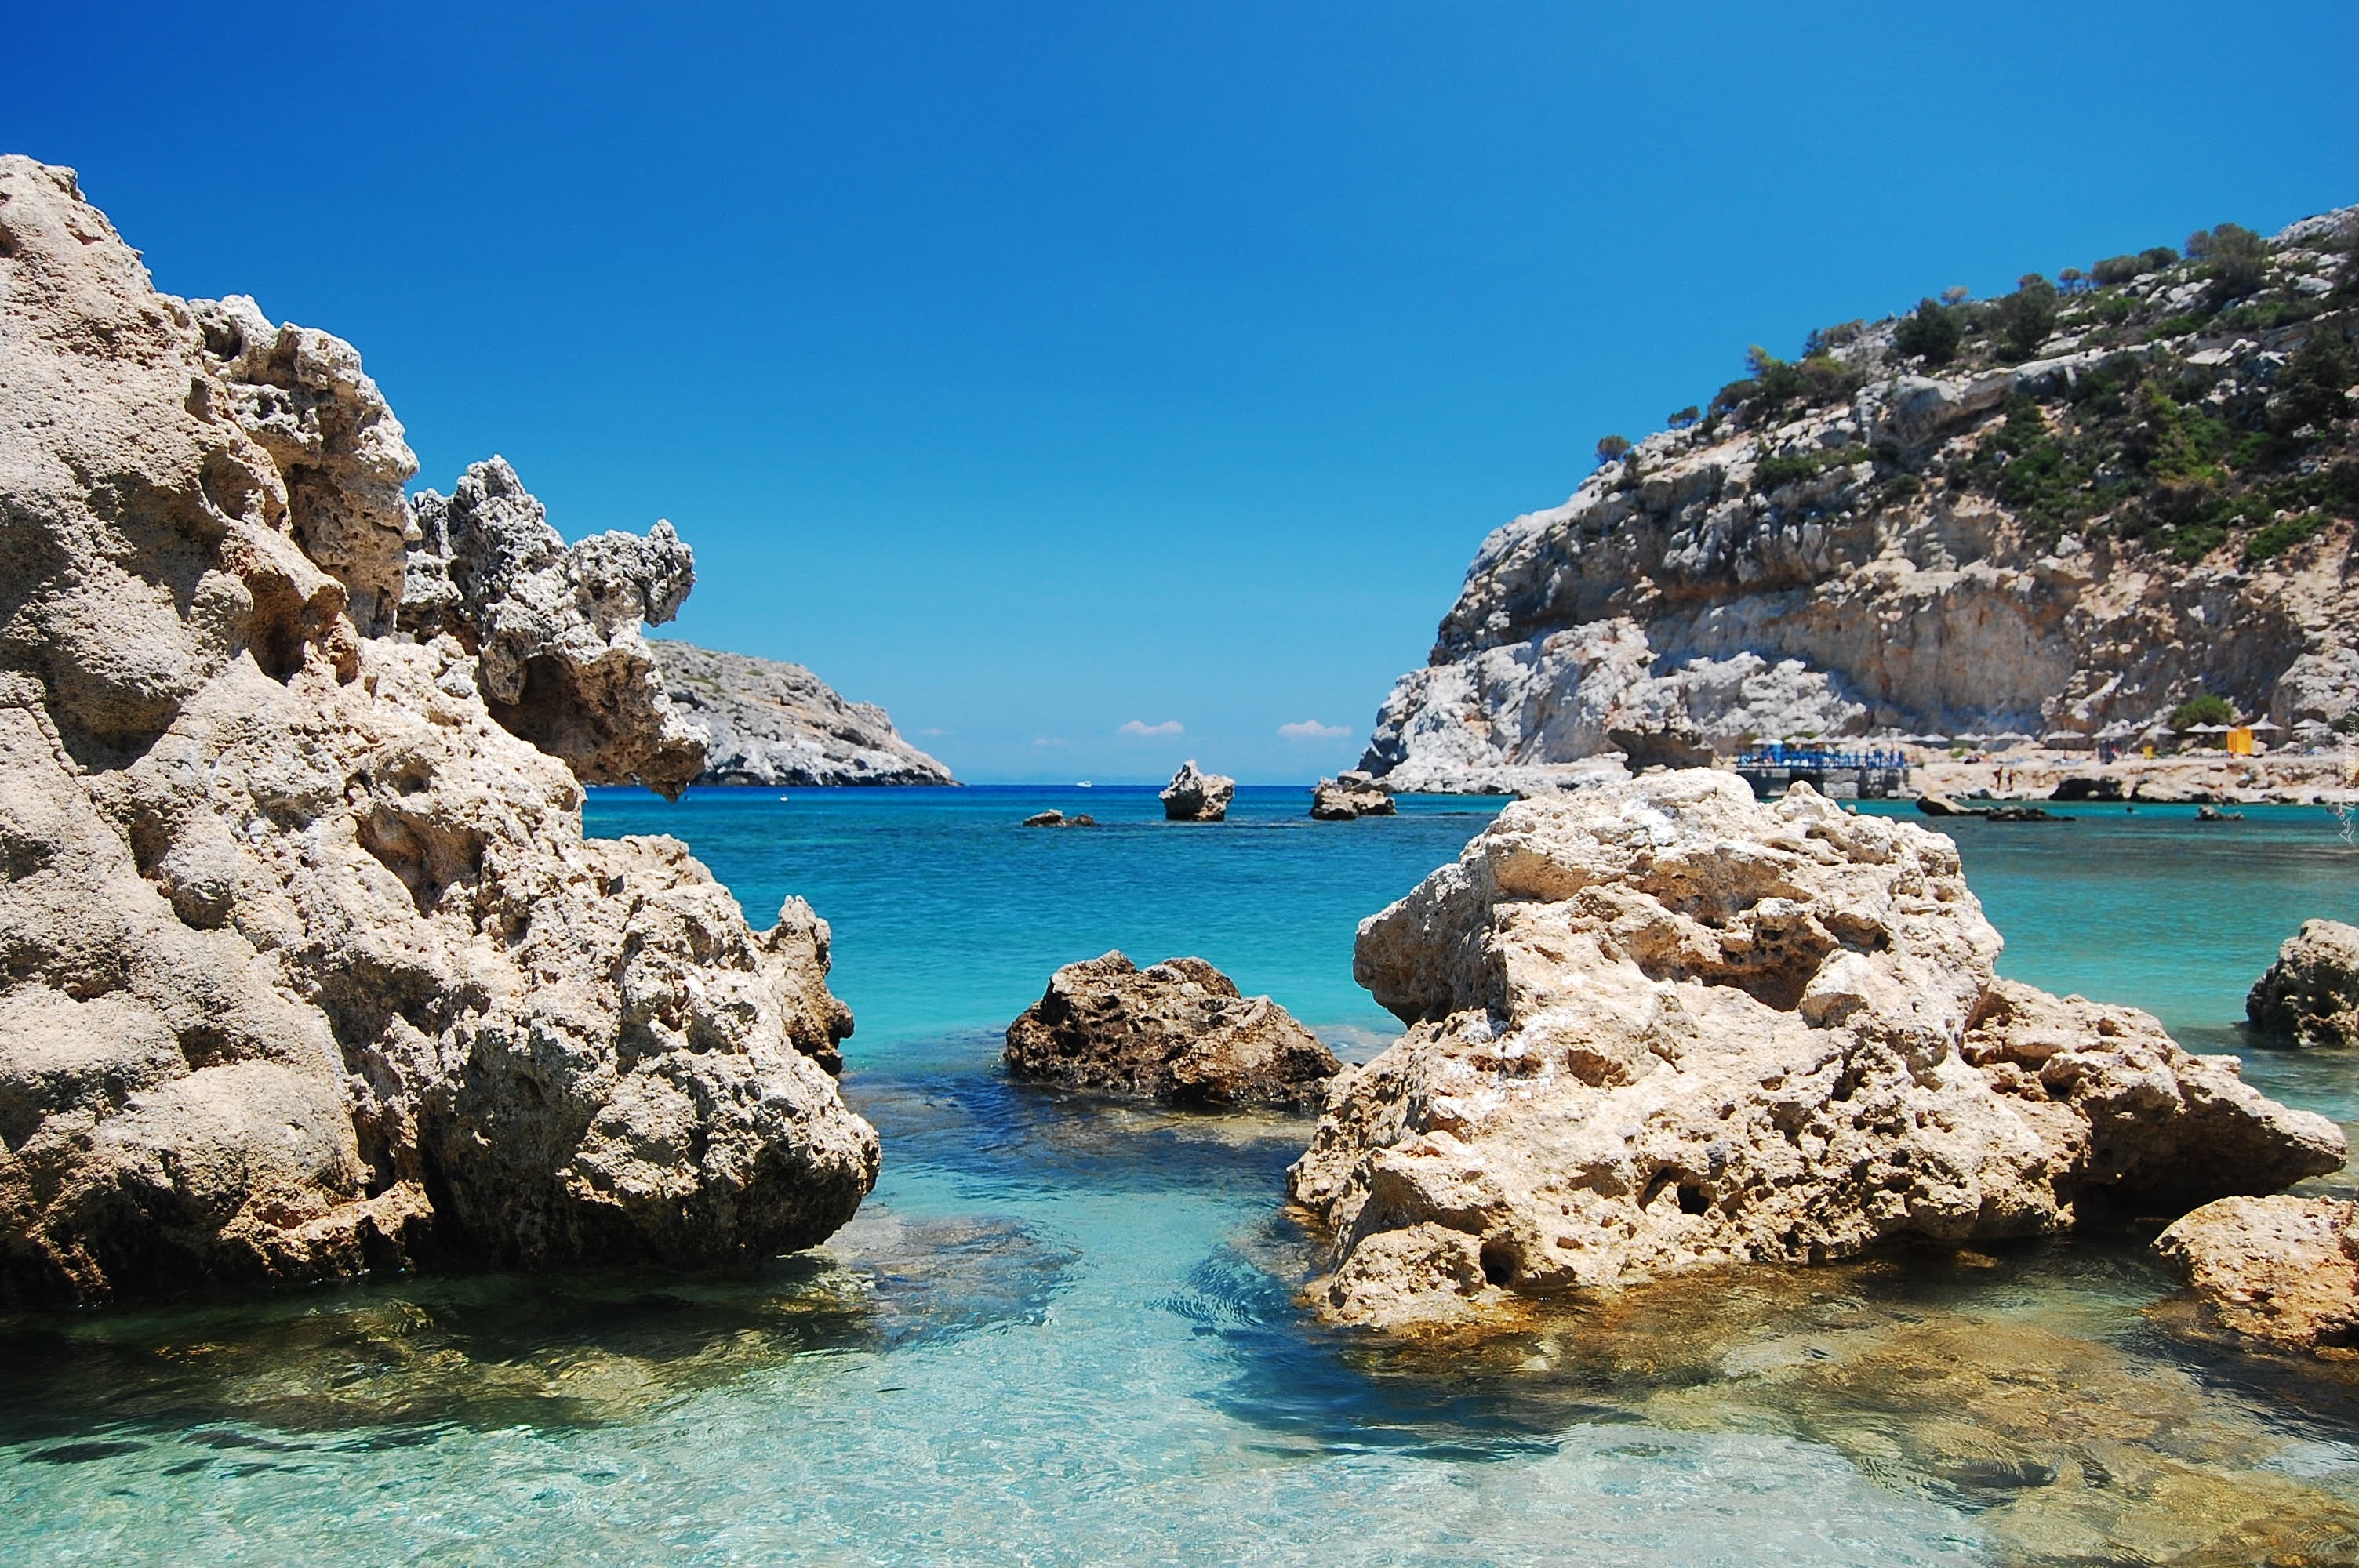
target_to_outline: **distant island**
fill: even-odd
[[[2264,236],[2227,223],[2167,246],[2024,278],[2011,294],[1977,303],[1953,288],[1902,315],[1814,330],[1795,362],[1753,348],[1746,374],[1645,439],[1601,438],[1596,470],[1563,505],[1517,517],[1484,540],[1425,666],[1401,677],[1385,701],[1362,766],[1399,790],[1445,788],[1613,752],[1609,731],[1682,734],[1724,753],[1767,738],[2018,730],[2064,747],[2131,741],[2194,704],[2272,721],[2293,746],[2332,746],[2359,730],[2359,611],[2348,576],[2359,498],[2349,391],[2359,379],[2359,208],[2345,208]]]
[[[704,768],[696,784],[805,787],[877,785],[951,785],[958,782],[946,765],[901,739],[886,709],[874,704],[848,702],[804,665],[708,649],[672,640],[649,639],[670,705],[689,724],[704,731],[709,741]]]

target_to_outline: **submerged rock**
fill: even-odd
[[[1059,809],[1051,808],[1023,818],[1022,826],[1038,827],[1093,827],[1096,825],[1094,817],[1088,814],[1081,814],[1069,817]]]
[[[2186,1215],[2157,1238],[2152,1250],[2194,1292],[2202,1325],[2277,1346],[2310,1350],[2348,1350],[2359,1342],[2359,1206],[2343,1199],[2278,1196],[2223,1198]]]
[[[1364,773],[1347,771],[1332,778],[1321,778],[1314,787],[1310,815],[1315,821],[1352,820],[1362,816],[1394,815],[1397,809],[1391,795]]]
[[[2247,1020],[2257,1029],[2312,1045],[2359,1045],[2359,927],[2334,921],[2311,919],[2282,945],[2277,959],[2247,993]]]
[[[673,708],[707,737],[707,758],[698,784],[802,787],[860,785],[950,785],[957,782],[946,765],[904,741],[880,706],[847,701],[803,665],[731,653],[718,653],[669,639],[650,642]]]
[[[1223,821],[1237,788],[1234,778],[1200,772],[1193,758],[1184,762],[1169,784],[1159,795],[1168,820],[1212,822]]]
[[[209,1285],[290,1283],[435,1261],[538,1265],[593,1259],[700,1263],[808,1246],[842,1225],[875,1182],[877,1141],[823,1070],[852,1019],[826,987],[829,928],[797,899],[766,934],[749,931],[731,895],[671,838],[584,841],[575,773],[518,735],[559,733],[537,700],[598,702],[614,755],[661,755],[655,711],[607,687],[543,686],[530,667],[589,647],[558,624],[556,652],[487,631],[516,624],[474,584],[451,602],[467,622],[421,643],[383,635],[399,612],[387,494],[411,463],[348,345],[293,328],[265,337],[252,307],[190,307],[163,295],[67,171],[8,157],[0,166],[0,1302],[91,1303]],[[503,711],[465,635],[516,654],[527,671]],[[636,638],[636,622],[617,611],[604,645]]]
[[[1268,996],[1245,999],[1229,979],[1200,957],[1178,957],[1141,969],[1117,951],[1057,969],[1043,998],[1016,1019],[1007,1029],[1005,1061],[1016,1076],[1082,1088],[1199,1107],[1266,1106],[1301,1108],[1318,1105],[1341,1064],[1331,1052]]]
[[[2146,1013],[2042,993],[1994,974],[2000,942],[1967,888],[1951,840],[1893,818],[1851,816],[1804,787],[1761,805],[1735,775],[1701,770],[1653,774],[1589,793],[1514,804],[1451,864],[1360,927],[1354,976],[1411,1028],[1400,1043],[1338,1083],[1310,1148],[1289,1173],[1292,1196],[1334,1233],[1332,1267],[1314,1295],[1335,1319],[1385,1325],[1462,1315],[1516,1290],[1606,1285],[1727,1263],[1838,1259],[1905,1236],[1948,1241],[2060,1231],[2089,1211],[2173,1216],[2219,1195],[2267,1192],[2341,1165],[2345,1143],[2331,1121],[2274,1104],[2241,1082],[2234,1059],[2189,1055]]]

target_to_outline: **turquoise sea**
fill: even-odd
[[[1524,1330],[1477,1345],[1380,1345],[1318,1331],[1290,1300],[1311,1254],[1277,1204],[1304,1122],[1181,1117],[1009,1085],[997,1071],[998,1033],[1060,964],[1119,946],[1139,961],[1193,952],[1283,1002],[1352,1057],[1371,1054],[1397,1028],[1349,979],[1353,925],[1453,855],[1501,802],[1410,798],[1397,818],[1313,825],[1303,789],[1245,789],[1229,824],[1167,826],[1149,789],[921,791],[592,793],[591,831],[681,836],[764,925],[786,893],[806,895],[835,925],[835,988],[858,1013],[844,1087],[885,1136],[885,1175],[860,1219],[826,1249],[724,1276],[421,1280],[161,1310],[0,1321],[0,1563],[1863,1564],[2359,1562],[2359,1379],[2341,1366],[2240,1357],[2186,1339],[2140,1236],[2093,1237],[1674,1284],[1553,1307]],[[2196,825],[2191,808],[2088,806],[2060,825],[1955,824],[1971,881],[2009,945],[2001,968],[2036,984],[2150,1008],[2192,1049],[2237,1051],[2267,1091],[2359,1125],[2359,1056],[2270,1051],[2238,1033],[2244,989],[2304,916],[2359,919],[2359,850],[2325,810],[2253,807],[2244,822]],[[1048,806],[1095,815],[1096,829],[1024,830],[1019,819]]]

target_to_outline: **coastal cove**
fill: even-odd
[[[590,791],[589,833],[677,835],[759,922],[793,892],[833,925],[832,989],[854,1010],[843,1091],[883,1136],[884,1173],[853,1225],[822,1248],[749,1271],[663,1278],[592,1271],[284,1291],[251,1303],[11,1319],[0,1332],[0,1559],[49,1562],[544,1562],[555,1540],[573,1563],[902,1562],[1937,1563],[2266,1559],[2275,1550],[2345,1562],[2359,1532],[2359,1382],[2335,1366],[2225,1356],[2169,1333],[2171,1287],[2136,1236],[2095,1235],[1679,1282],[1572,1303],[1475,1348],[1371,1341],[1318,1329],[1291,1299],[1313,1247],[1279,1207],[1305,1119],[1193,1117],[1011,1085],[999,1069],[999,1033],[1059,966],[1118,946],[1140,962],[1194,953],[1284,1005],[1349,1059],[1366,1060],[1399,1029],[1351,979],[1353,926],[1455,855],[1504,803],[1496,798],[1403,795],[1398,816],[1314,824],[1304,788],[1243,787],[1222,825],[1167,824],[1151,788],[809,790]],[[2241,822],[2197,825],[2193,807],[2071,806],[2067,824],[1948,823],[2017,980],[2152,1010],[2189,1049],[2237,1052],[2264,1092],[2359,1128],[2359,1057],[2264,1049],[2238,1030],[2245,989],[2305,917],[2359,918],[2359,852],[2327,810],[2255,806]],[[1023,829],[1043,809],[1093,815],[1093,828]],[[2348,1171],[2299,1190],[2350,1193]]]

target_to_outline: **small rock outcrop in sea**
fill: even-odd
[[[902,739],[883,707],[847,701],[802,665],[731,653],[719,653],[665,638],[649,643],[674,710],[706,736],[707,757],[697,784],[810,788],[852,785],[949,785],[957,783],[948,767]]]
[[[399,628],[420,642],[448,634],[476,657],[479,685],[495,717],[505,727],[566,762],[586,783],[638,783],[674,799],[706,765],[705,741],[671,708],[642,626],[672,619],[694,583],[692,556],[668,522],[658,521],[646,537],[610,530],[569,546],[506,460],[497,457],[470,466],[448,497],[428,489],[411,497],[408,509],[417,541],[409,556],[398,613]]]
[[[1119,951],[1057,969],[1043,997],[1007,1029],[1005,1061],[1018,1076],[1086,1089],[1200,1108],[1261,1106],[1292,1108],[1316,1107],[1341,1062],[1270,997],[1244,998],[1229,979],[1200,957],[1177,957],[1140,969]]]
[[[11,157],[0,166],[0,1303],[87,1303],[208,1286],[290,1284],[433,1261],[534,1266],[587,1260],[711,1263],[813,1244],[849,1218],[875,1179],[878,1142],[823,1068],[852,1020],[828,989],[829,928],[796,899],[766,933],[749,930],[730,894],[671,838],[583,839],[579,768],[667,754],[668,734],[643,686],[587,674],[637,633],[628,611],[604,618],[596,572],[547,560],[513,579],[533,601],[515,619],[468,572],[516,568],[506,548],[428,550],[454,577],[444,634],[400,638],[402,484],[415,462],[351,346],[304,328],[267,328],[251,301],[188,304],[163,295],[69,171]],[[513,654],[525,673],[501,702],[489,666]],[[685,551],[658,577],[685,588]],[[672,561],[665,535],[635,544]]]
[[[2223,1198],[2186,1215],[2157,1238],[2152,1249],[2194,1293],[2201,1325],[2284,1348],[2350,1352],[2359,1345],[2359,1206],[2343,1199],[2277,1196]]]
[[[1159,796],[1169,821],[1218,822],[1223,820],[1236,790],[1236,780],[1221,774],[1201,773],[1193,758],[1184,762]]]
[[[1313,788],[1310,815],[1314,820],[1330,821],[1350,820],[1364,816],[1396,815],[1397,806],[1391,795],[1365,773],[1350,770],[1332,778],[1321,778]]]
[[[1948,795],[1934,792],[1928,792],[1919,795],[1916,803],[1918,810],[1923,815],[1938,818],[1976,816],[1984,814],[1984,809],[1965,806]]]
[[[2256,1029],[2312,1045],[2359,1045],[2359,927],[2332,920],[2311,919],[2282,945],[2276,960],[2247,993],[2247,1019]]]
[[[2274,719],[2292,744],[2335,745],[2334,726],[2359,713],[2359,578],[2346,571],[2359,519],[2359,449],[2353,340],[2359,337],[2359,208],[2260,235],[2229,235],[2235,257],[2117,257],[2064,287],[2034,277],[2006,297],[1827,328],[1791,362],[1755,351],[1752,373],[1596,469],[1562,504],[1511,519],[1481,543],[1422,668],[1404,674],[1383,702],[1361,766],[1407,791],[1625,750],[1614,732],[1690,730],[1724,752],[1766,737],[1885,732],[2136,734],[2206,693]],[[2252,459],[2190,489],[2177,458],[2201,420]]]
[[[1994,974],[2000,941],[1967,889],[1951,840],[1898,819],[1849,815],[1803,786],[1765,805],[1733,773],[1694,769],[1509,806],[1458,859],[1359,928],[1354,976],[1411,1028],[1400,1043],[1336,1083],[1310,1147],[1289,1173],[1292,1196],[1334,1235],[1332,1264],[1314,1297],[1337,1320],[1386,1325],[1461,1315],[1502,1300],[1502,1288],[1602,1287],[1720,1264],[1837,1260],[1906,1236],[1951,1241],[2060,1231],[2091,1210],[2171,1216],[2223,1195],[2268,1192],[2341,1165],[2345,1141],[2330,1120],[2274,1104],[2240,1081],[2234,1059],[2189,1055],[2144,1012],[2049,995]]]
[[[1093,827],[1096,825],[1094,817],[1088,814],[1081,814],[1069,817],[1060,810],[1052,808],[1031,815],[1023,819],[1022,826],[1029,827]]]

